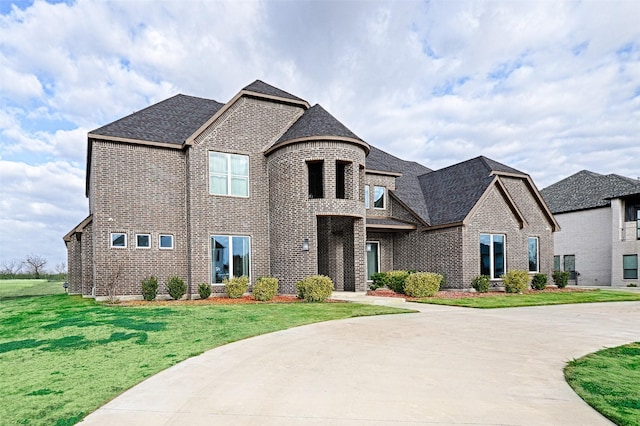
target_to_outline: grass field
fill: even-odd
[[[565,377],[570,385],[582,399],[616,424],[627,426],[637,426],[640,422],[640,342],[603,350],[570,362],[565,369]]]
[[[8,298],[0,302],[0,388],[3,394],[0,409],[0,425],[72,425],[107,401],[146,378],[183,360],[220,345],[257,335],[315,322],[358,316],[408,312],[404,310],[377,306],[344,303],[308,304],[211,305],[141,306],[136,307],[108,306],[78,296],[52,295],[53,296]]]
[[[582,292],[550,293],[516,294],[503,294],[494,296],[474,297],[452,299],[440,298],[428,298],[417,300],[417,302],[422,303],[436,304],[474,308],[501,308],[550,305],[582,303],[607,302],[632,301],[640,301],[640,294],[621,291],[609,290],[590,290]]]
[[[63,286],[63,282],[59,281],[52,282],[42,279],[32,279],[30,280],[0,280],[0,300],[19,297],[59,294],[65,293]]]

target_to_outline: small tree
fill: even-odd
[[[43,273],[45,267],[48,261],[43,257],[38,255],[30,254],[26,257],[24,262],[29,272],[33,274],[35,279],[39,279],[41,273]]]
[[[0,265],[1,270],[0,273],[5,274],[9,276],[9,278],[15,278],[16,274],[18,274],[22,268],[23,262],[17,259],[6,259],[1,262]]]
[[[120,302],[117,296],[118,290],[118,285],[123,274],[123,268],[122,263],[118,263],[112,270],[107,279],[107,285],[106,285],[108,301],[109,304],[116,304]]]

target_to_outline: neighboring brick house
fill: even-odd
[[[554,235],[555,249],[554,269],[572,272],[572,277],[579,285],[624,286],[632,283],[640,286],[638,274],[638,258],[640,254],[640,180],[628,178],[614,174],[605,175],[583,170],[540,191],[563,229]]]
[[[448,288],[469,288],[472,278],[484,272],[497,280],[506,269],[552,272],[553,236],[557,224],[528,175],[482,156],[435,172],[415,162],[404,161],[367,144],[318,105],[311,107],[306,101],[258,80],[243,89],[226,104],[184,95],[175,96],[88,133],[86,192],[90,215],[64,237],[68,250],[70,293],[103,299],[112,293],[121,297],[140,297],[142,278],[155,274],[163,284],[171,274],[185,278],[189,296],[195,296],[199,283],[211,283],[215,293],[224,293],[223,278],[248,274],[251,281],[268,274],[280,279],[280,293],[295,293],[295,283],[307,275],[322,274],[332,277],[336,290],[365,291],[368,277],[375,272],[404,268],[444,273]]]

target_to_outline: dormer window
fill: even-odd
[[[308,175],[308,193],[310,199],[322,198],[324,197],[323,190],[323,161],[307,161]]]

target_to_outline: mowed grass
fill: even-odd
[[[1,425],[72,425],[107,401],[146,378],[183,360],[220,345],[257,335],[315,322],[359,316],[408,312],[404,310],[378,306],[343,303],[314,303],[238,305],[110,306],[76,296],[55,295],[40,297],[25,297],[2,300],[0,306],[0,421]]]
[[[493,296],[473,297],[453,299],[439,298],[428,298],[417,300],[420,303],[424,303],[464,307],[475,308],[503,308],[581,303],[608,302],[633,301],[640,301],[640,294],[621,291],[609,290],[587,290],[589,291],[571,292],[544,292],[528,294],[502,294]]]
[[[569,362],[565,369],[565,376],[568,383],[582,399],[616,424],[627,426],[637,426],[640,422],[640,341],[627,345],[603,350]]]
[[[63,286],[63,282],[60,281],[50,282],[44,279],[32,279],[28,280],[0,280],[0,300],[19,297],[44,295],[61,294],[65,293]]]

